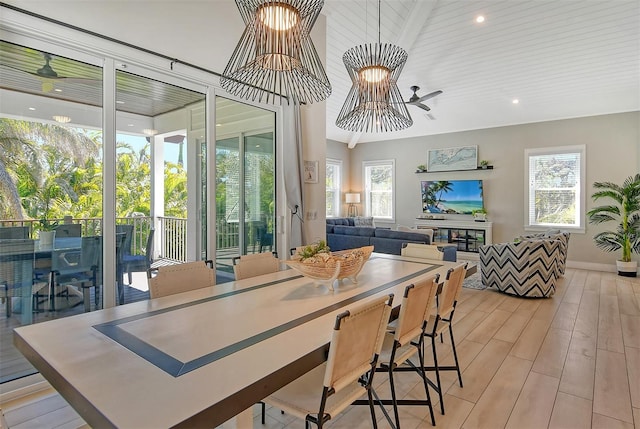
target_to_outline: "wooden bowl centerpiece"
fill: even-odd
[[[310,278],[319,283],[326,284],[329,289],[333,291],[333,284],[336,279],[340,281],[345,278],[349,278],[353,282],[357,284],[357,276],[373,251],[374,246],[369,246],[332,253],[329,250],[323,240],[316,244],[305,247],[290,260],[286,261],[289,266],[304,276]]]

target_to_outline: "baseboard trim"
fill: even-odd
[[[50,384],[44,378],[41,374],[38,373],[33,375],[8,382],[2,384],[0,390],[0,407],[4,408],[20,400],[22,400],[34,395],[42,393],[48,390],[53,390]]]
[[[607,272],[611,272],[616,273],[617,269],[615,264],[605,264],[588,262],[578,261],[572,261],[568,260],[566,265],[568,268],[572,268],[588,270],[595,271]]]

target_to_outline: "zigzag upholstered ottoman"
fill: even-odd
[[[482,246],[479,248],[482,283],[488,287],[496,287],[500,292],[523,297],[548,297],[554,294],[557,281],[561,274],[560,270],[563,242],[558,239],[539,239],[528,241],[523,241],[515,243],[502,243]]]

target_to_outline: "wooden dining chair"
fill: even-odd
[[[425,370],[435,371],[436,376],[437,386],[430,383],[432,387],[436,390],[439,396],[441,413],[445,414],[442,386],[440,376],[440,371],[457,371],[460,388],[463,384],[454,338],[452,324],[456,306],[466,274],[467,264],[465,263],[448,270],[442,292],[439,296],[437,314],[430,316],[427,329],[424,335],[431,339],[434,365],[425,367]],[[444,366],[439,364],[437,355],[436,340],[447,328],[450,336],[452,351],[454,357],[455,365],[451,366]]]
[[[81,237],[82,233],[82,224],[63,224],[55,227],[56,234],[56,238],[77,237]]]
[[[312,422],[320,428],[328,421],[334,418],[361,396],[366,395],[371,415],[373,428],[377,428],[374,404],[374,393],[372,384],[394,295],[386,295],[355,306],[337,315],[330,344],[327,361],[287,385],[266,398],[265,402],[305,421],[306,427]]]
[[[151,299],[157,298],[211,286],[215,285],[215,276],[213,268],[213,263],[210,259],[206,261],[198,261],[152,268],[147,271],[147,275],[150,295]]]
[[[232,258],[234,272],[236,280],[240,280],[261,275],[279,271],[280,267],[280,263],[275,252],[266,252],[264,253],[250,254]]]
[[[387,372],[389,381],[392,398],[390,402],[393,407],[395,422],[395,429],[400,428],[398,405],[409,405],[413,406],[428,405],[432,426],[436,424],[424,366],[424,337],[431,312],[434,306],[436,292],[438,288],[439,274],[435,274],[421,281],[406,287],[400,309],[398,317],[393,326],[393,332],[386,333],[379,361],[379,367],[375,370]],[[424,385],[426,400],[399,400],[396,395],[394,373],[400,370],[411,370],[418,374]],[[411,359],[417,355],[419,361],[415,364]],[[384,405],[390,401],[382,401]],[[393,426],[392,422],[388,422]]]

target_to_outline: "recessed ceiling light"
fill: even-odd
[[[116,104],[125,104],[125,102],[120,100],[116,100]]]
[[[37,109],[33,107],[29,107],[28,110],[33,111],[35,111]]]
[[[220,127],[222,125],[218,123],[217,122],[216,127]]]
[[[133,127],[135,125],[133,124],[128,124],[129,127]]]
[[[150,136],[154,136],[154,135],[158,134],[158,130],[152,129],[143,129],[143,133],[146,135]]]
[[[517,99],[513,99],[512,102],[514,104],[519,104],[519,99],[515,98]]]
[[[69,123],[71,120],[71,118],[67,116],[59,115],[55,115],[51,117],[57,122],[62,123]]]
[[[485,21],[485,17],[481,15],[478,15],[475,20],[478,23],[483,23]]]
[[[56,92],[62,92],[62,89],[56,88],[53,90]]]

